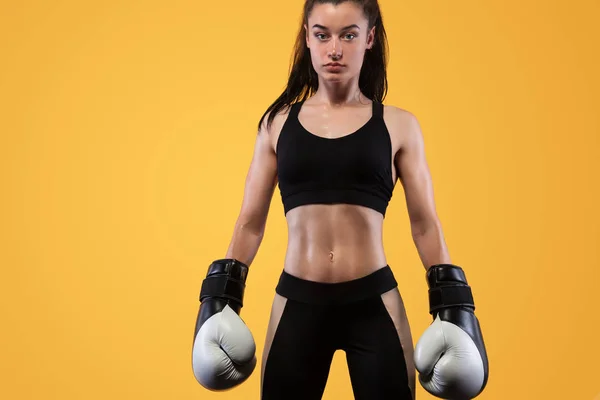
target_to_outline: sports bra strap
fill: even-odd
[[[288,118],[297,119],[298,115],[302,105],[303,101],[299,101],[297,102],[292,104],[290,110],[289,115],[288,113]]]
[[[384,108],[383,104],[379,102],[373,101],[373,111],[372,111],[374,119],[375,118],[382,118],[383,116],[383,108]]]

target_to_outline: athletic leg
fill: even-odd
[[[329,338],[330,313],[325,306],[316,306],[290,300],[276,293],[273,305],[263,355],[261,370],[261,400],[321,400],[327,380],[334,351]]]
[[[415,386],[415,372],[413,359],[413,346],[411,334],[403,303],[397,288],[393,288],[380,296],[372,297],[353,306],[345,312],[347,324],[344,343],[350,376],[356,400],[414,400]]]

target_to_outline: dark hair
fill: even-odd
[[[277,113],[284,108],[290,106],[297,101],[304,101],[318,90],[318,76],[312,65],[310,51],[306,44],[305,37],[304,24],[308,24],[308,18],[315,4],[331,3],[335,5],[349,1],[353,2],[362,7],[364,15],[368,18],[368,31],[375,25],[375,36],[372,48],[366,52],[359,78],[359,88],[364,95],[374,101],[382,102],[387,93],[388,85],[386,72],[388,52],[386,31],[384,27],[379,5],[377,0],[305,0],[302,19],[295,43],[293,55],[293,61],[290,67],[287,86],[283,92],[267,109],[259,121],[258,126],[259,130],[268,113],[267,127],[270,127]]]

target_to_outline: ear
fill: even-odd
[[[375,40],[375,31],[376,27],[374,25],[369,32],[367,39],[367,49],[369,49],[369,50],[373,47]]]
[[[303,27],[304,27],[305,35],[305,42],[307,47],[310,48],[309,41],[309,37],[308,28],[306,24],[304,24]]]

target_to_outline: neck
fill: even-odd
[[[336,107],[359,102],[365,99],[360,90],[358,84],[358,78],[351,81],[343,82],[339,81],[335,82],[320,80],[319,83],[319,88],[313,97],[315,101],[332,107]]]

